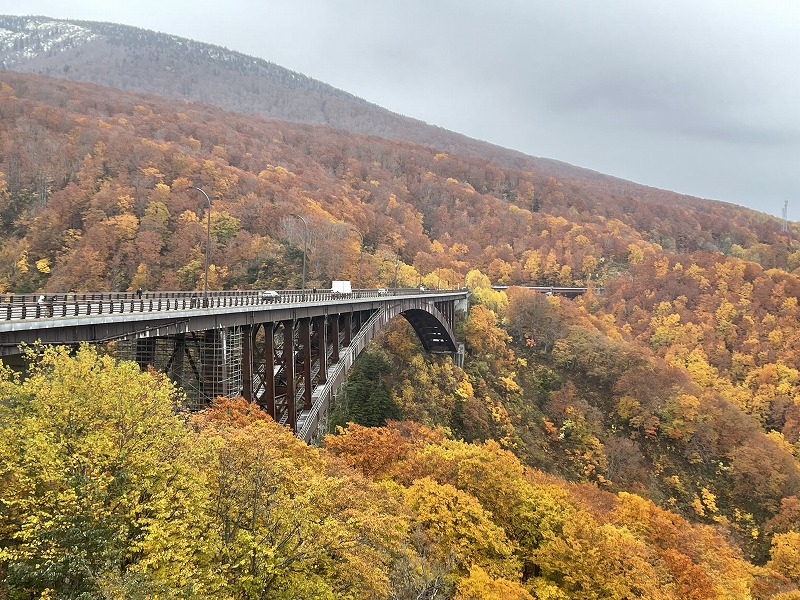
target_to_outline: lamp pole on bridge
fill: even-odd
[[[359,256],[358,260],[357,271],[356,288],[360,288],[361,272],[361,266],[364,244],[364,237],[360,230],[354,226],[348,223],[348,227],[354,231],[359,237]]]
[[[207,299],[208,293],[209,264],[210,246],[211,209],[211,200],[204,190],[196,186],[190,186],[191,189],[194,189],[202,193],[206,200],[208,205],[207,224],[207,233],[205,257],[204,280],[203,305],[207,307],[208,301]]]
[[[399,250],[397,247],[396,250],[395,264],[394,285],[394,289],[397,289],[398,283],[399,258]]]
[[[304,239],[302,275],[302,288],[304,294],[306,285],[306,262],[308,235],[308,225],[306,219],[302,216],[291,212],[291,216],[299,219],[303,222],[304,228]]]

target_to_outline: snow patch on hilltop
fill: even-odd
[[[4,18],[0,19],[0,64],[4,69],[41,56],[47,56],[85,44],[100,37],[84,27],[71,23],[49,19],[38,19],[29,17],[16,19]]]

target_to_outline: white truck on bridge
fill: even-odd
[[[332,288],[331,290],[333,295],[348,295],[352,294],[352,289],[350,280],[333,280],[332,283]]]

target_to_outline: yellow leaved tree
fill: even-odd
[[[144,596],[177,597],[188,589],[197,598],[221,598],[222,581],[211,566],[208,542],[208,495],[194,463],[201,451],[175,411],[179,397],[173,384],[163,376],[142,372],[135,363],[119,363],[85,345],[71,356],[68,348],[49,348],[27,354],[32,363],[24,381],[5,368],[0,379],[0,511],[0,577],[10,598],[20,591],[37,596],[56,590],[64,597],[126,596],[135,589]]]
[[[285,598],[355,599],[387,596],[389,587],[388,573],[393,551],[407,526],[398,507],[399,501],[336,461],[330,461],[318,450],[308,446],[289,431],[273,421],[255,405],[246,403],[243,399],[229,400],[218,399],[215,405],[195,416],[191,421],[202,437],[211,443],[213,458],[208,466],[207,477],[212,500],[213,529],[219,542],[214,560],[226,574],[232,595],[238,599]]]

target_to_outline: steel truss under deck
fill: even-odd
[[[244,397],[262,406],[277,422],[287,425],[295,432],[314,407],[313,389],[327,382],[329,370],[340,361],[341,353],[351,345],[354,334],[381,309],[251,324],[159,337],[121,340],[115,343],[116,354],[120,359],[134,361],[143,368],[151,367],[165,373],[184,390],[187,408],[197,410],[206,407],[217,397]]]
[[[165,373],[182,388],[186,396],[186,407],[195,410],[205,407],[217,396],[234,397],[242,395],[242,326],[236,326],[160,337],[149,337],[115,342],[116,354],[120,359],[134,361],[143,368],[152,367],[156,370]]]

